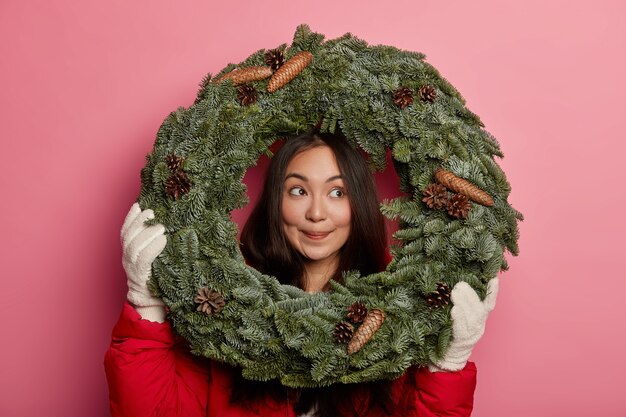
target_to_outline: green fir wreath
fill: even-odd
[[[518,222],[523,216],[506,202],[511,188],[493,156],[503,157],[496,139],[485,130],[479,118],[465,107],[463,97],[419,53],[405,51],[389,46],[371,46],[349,34],[324,42],[324,37],[303,25],[296,29],[292,45],[258,51],[238,65],[230,64],[215,77],[205,77],[193,106],[176,110],[164,120],[142,173],[140,207],[154,209],[155,221],[166,225],[168,245],[154,263],[150,289],[166,302],[175,330],[189,342],[193,353],[241,367],[245,378],[256,380],[278,379],[288,387],[317,387],[339,382],[350,383],[397,377],[413,364],[424,365],[443,356],[451,337],[449,291],[458,281],[466,281],[484,298],[487,282],[508,267],[503,251],[518,255]],[[241,182],[247,169],[255,164],[277,139],[307,131],[316,124],[322,132],[340,128],[351,144],[364,150],[374,168],[384,170],[387,150],[391,151],[404,196],[381,204],[382,214],[399,222],[392,261],[385,272],[364,276],[352,270],[327,293],[309,294],[247,266],[238,247],[237,226],[231,221],[231,211],[247,205],[246,186]]]

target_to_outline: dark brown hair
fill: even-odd
[[[299,153],[318,146],[328,146],[334,154],[345,185],[351,208],[351,226],[349,238],[341,249],[339,264],[331,279],[341,282],[343,271],[358,270],[364,276],[384,270],[386,266],[387,241],[384,218],[380,212],[374,180],[363,155],[353,148],[340,132],[334,134],[311,132],[287,140],[271,160],[260,197],[242,231],[241,238],[241,250],[249,265],[266,274],[274,276],[282,283],[305,288],[304,258],[288,241],[283,230],[281,213],[283,186],[288,164]],[[389,415],[393,407],[391,399],[390,380],[371,383],[332,386],[323,388],[298,390],[294,409],[298,414],[308,411],[312,406],[317,408],[316,416],[360,415],[357,409],[365,405],[369,413]],[[252,405],[259,401],[264,401],[271,397],[276,401],[284,401],[287,390],[276,381],[260,382],[246,380],[239,374],[235,379],[230,402]]]

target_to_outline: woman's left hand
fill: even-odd
[[[453,336],[444,357],[433,365],[429,365],[430,372],[443,371],[456,371],[464,368],[473,348],[483,334],[488,314],[495,308],[499,282],[497,277],[489,280],[486,298],[482,302],[478,295],[472,287],[464,281],[456,284],[451,292],[451,298],[453,305],[451,312]]]

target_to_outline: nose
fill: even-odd
[[[318,222],[324,220],[326,217],[326,209],[324,199],[321,197],[316,196],[311,198],[309,207],[307,209],[305,216],[307,220],[314,222]]]

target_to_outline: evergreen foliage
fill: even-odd
[[[423,365],[443,356],[451,337],[450,306],[436,309],[428,307],[423,296],[435,290],[439,282],[452,286],[465,280],[484,298],[487,282],[507,267],[503,251],[518,255],[518,223],[523,216],[506,202],[511,188],[493,156],[503,156],[494,137],[484,130],[480,119],[465,107],[462,95],[419,53],[400,50],[391,46],[371,46],[349,34],[327,41],[304,25],[297,29],[291,46],[281,45],[286,60],[304,49],[313,53],[313,61],[293,81],[273,93],[266,93],[267,79],[249,83],[259,92],[257,101],[245,107],[237,99],[237,89],[230,80],[216,83],[210,73],[203,80],[195,103],[187,109],[180,108],[165,118],[141,175],[140,207],[155,210],[155,221],[166,225],[168,245],[155,262],[150,287],[171,308],[170,317],[178,333],[188,340],[194,353],[242,367],[245,378],[264,380],[279,378],[284,385],[295,387],[323,386],[338,382],[351,383],[397,377],[413,364]],[[321,131],[342,130],[352,145],[366,151],[374,168],[384,170],[387,149],[391,151],[404,196],[381,204],[382,214],[399,221],[394,257],[385,272],[362,277],[355,270],[345,274],[344,284],[334,283],[332,292],[312,295],[284,284],[247,266],[236,243],[237,228],[230,218],[231,211],[248,203],[242,176],[278,138],[305,132],[321,120]],[[466,219],[451,218],[444,210],[431,210],[421,201],[423,190],[432,183],[435,168],[442,167],[480,187],[495,199],[492,208],[473,204]],[[333,327],[344,318],[347,306],[359,301],[386,312],[386,321],[360,351],[348,356],[345,345],[333,340]],[[169,173],[165,158],[172,154],[185,158],[182,168],[191,181],[191,190],[176,200],[163,192]],[[227,302],[222,311],[211,316],[196,311],[194,296],[202,286],[219,292]],[[416,100],[403,109],[393,103],[392,92],[403,86],[416,91],[425,84],[435,87],[435,102]],[[264,65],[264,50],[259,50],[236,67]],[[236,68],[230,63],[218,77]]]

